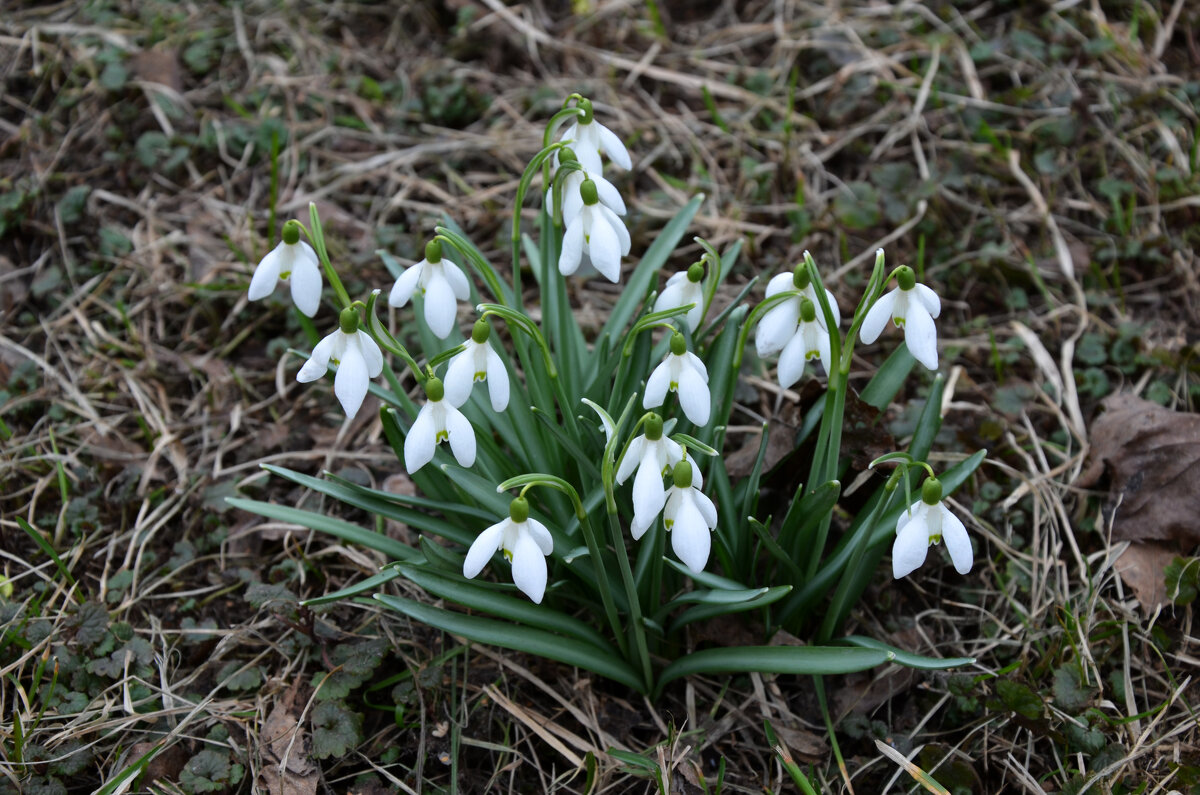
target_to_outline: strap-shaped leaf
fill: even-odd
[[[974,664],[976,660],[970,657],[939,658],[920,655],[902,650],[898,648],[869,637],[861,636],[848,636],[841,639],[842,642],[855,646],[883,651],[892,654],[895,662],[907,667],[925,670],[941,670]]]
[[[614,656],[604,654],[590,643],[553,634],[536,628],[519,626],[491,619],[457,613],[427,605],[405,598],[379,594],[375,599],[388,607],[438,629],[473,641],[543,657],[580,668],[610,679],[642,693],[647,692],[646,684],[628,663]],[[842,650],[878,654],[883,653],[860,649]]]
[[[358,595],[367,591],[374,590],[386,583],[401,576],[400,571],[395,568],[388,568],[379,573],[337,591],[318,597],[302,601],[303,606],[313,606],[327,604]]]
[[[416,560],[417,552],[403,543],[346,521],[291,507],[242,498],[227,498],[227,503],[234,507],[272,519],[298,525],[334,536],[343,540],[361,545],[401,560]]]
[[[880,367],[859,396],[862,401],[882,411],[888,407],[906,381],[916,361],[908,349],[907,345],[899,345]]]
[[[701,604],[687,610],[672,622],[670,631],[674,632],[687,624],[717,617],[751,610],[771,604],[787,595],[792,589],[792,585],[782,585],[769,588],[761,595],[744,601],[727,604]]]
[[[890,661],[894,655],[884,650],[850,647],[779,646],[750,646],[707,649],[681,656],[661,672],[656,688],[656,696],[666,684],[679,678],[696,674],[765,673],[807,675],[835,675],[865,670]]]

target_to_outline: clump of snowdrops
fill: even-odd
[[[523,174],[512,210],[511,267],[501,272],[446,217],[416,263],[404,268],[390,252],[379,253],[397,280],[358,301],[348,295],[330,258],[315,206],[306,225],[288,220],[279,245],[258,264],[249,287],[250,300],[264,298],[286,279],[298,311],[315,318],[329,281],[338,313],[317,321],[328,328],[295,377],[302,383],[328,379],[347,419],[356,416],[369,392],[379,399],[382,430],[421,495],[410,497],[367,488],[329,474],[319,479],[271,465],[272,473],[422,533],[413,547],[368,528],[288,506],[238,499],[233,504],[268,517],[293,522],[381,551],[392,559],[377,575],[317,601],[364,597],[392,578],[407,578],[449,607],[381,593],[373,597],[387,607],[469,640],[547,657],[654,695],[682,675],[754,671],[822,675],[862,670],[889,661],[930,669],[969,663],[918,656],[869,638],[837,635],[889,550],[894,578],[912,574],[941,540],[959,574],[972,569],[972,543],[963,524],[942,501],[980,465],[981,452],[938,474],[925,462],[939,425],[943,378],[935,374],[909,446],[872,462],[885,477],[855,516],[833,519],[849,464],[841,443],[853,347],[879,339],[890,321],[903,330],[903,339],[858,398],[882,411],[918,364],[936,373],[938,297],[907,265],[888,270],[881,249],[848,324],[812,256],[768,280],[763,300],[751,308],[759,277],[719,312],[713,299],[739,259],[740,243],[720,253],[700,238],[701,259],[675,272],[667,266],[703,196],[683,206],[645,251],[633,253],[622,195],[605,176],[633,166],[623,142],[597,119],[591,101],[573,94],[545,127],[543,146]],[[783,388],[807,378],[824,383],[824,394],[807,416],[795,444],[815,438],[815,454],[782,517],[761,517],[757,508],[768,438],[790,430],[763,425],[759,455],[749,474],[731,479],[724,456],[737,379],[752,333],[758,357],[777,357],[776,374]],[[599,331],[584,331],[568,300],[567,279],[601,278],[621,284],[623,289]],[[695,647],[689,626],[751,610],[761,645]],[[380,301],[413,315],[413,338],[401,342],[380,319]],[[533,234],[522,235],[521,211],[540,179],[541,212]],[[808,643],[767,645],[780,629]]]

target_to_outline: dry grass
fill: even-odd
[[[912,791],[916,784],[873,741],[883,739],[955,792],[1195,792],[1200,785],[1195,686],[1197,642],[1191,609],[1140,605],[1117,575],[1098,496],[1073,486],[1088,450],[1088,422],[1104,389],[1077,356],[1082,345],[1130,340],[1142,358],[1095,363],[1114,391],[1165,386],[1172,405],[1192,410],[1197,299],[1195,140],[1200,17],[1187,3],[1056,3],[1033,12],[1002,2],[962,5],[599,1],[580,19],[537,2],[186,4],[113,2],[6,5],[0,23],[0,438],[0,568],[10,584],[0,673],[0,791],[34,789],[56,776],[72,791],[94,789],[158,746],[141,787],[176,792],[186,762],[207,748],[246,768],[238,789],[368,791],[584,791],[588,755],[599,761],[595,792],[654,790],[611,750],[644,753],[673,793],[711,790],[723,759],[725,792],[781,791],[791,785],[761,730],[764,719],[829,792]],[[298,389],[288,345],[305,345],[305,329],[279,304],[247,306],[249,267],[268,249],[272,192],[281,221],[317,200],[339,258],[363,285],[386,283],[376,247],[412,257],[444,211],[502,261],[505,209],[550,109],[574,90],[586,91],[635,153],[635,171],[624,178],[637,250],[695,192],[708,197],[692,229],[720,247],[745,238],[750,272],[776,272],[808,249],[846,280],[839,297],[851,301],[874,248],[918,265],[946,294],[946,460],[988,446],[990,463],[960,507],[978,538],[981,564],[966,581],[940,568],[898,588],[882,581],[857,616],[858,630],[920,652],[978,657],[966,677],[918,676],[897,668],[831,683],[850,781],[831,764],[809,682],[790,679],[692,680],[655,705],[556,665],[455,646],[439,635],[349,604],[309,617],[285,598],[318,596],[376,571],[382,558],[225,509],[234,488],[287,503],[315,499],[264,477],[260,460],[382,483],[397,469],[371,410],[346,425],[323,389]],[[390,686],[347,700],[366,717],[358,742],[318,763],[311,761],[317,683],[339,670],[338,647],[369,637],[386,637],[390,657],[360,688],[407,669],[416,683],[399,712]],[[106,606],[114,648],[83,642],[82,604]],[[53,679],[57,655],[95,653],[113,669]],[[602,312],[613,295],[597,289],[577,296],[583,312]],[[25,520],[57,551],[61,567],[19,526]],[[234,688],[229,678],[253,669],[261,681]],[[278,137],[277,189],[270,173],[272,130]],[[746,416],[772,413],[772,394]]]

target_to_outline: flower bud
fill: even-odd
[[[693,283],[699,283],[703,279],[705,270],[703,262],[697,262],[690,266],[687,272],[687,279]]]
[[[441,401],[444,397],[444,389],[443,382],[439,379],[435,377],[429,377],[424,384],[424,390],[429,401],[436,402]]]
[[[486,343],[490,335],[490,326],[485,319],[480,319],[475,322],[472,330],[471,339],[477,344],[481,344]]]
[[[670,352],[677,356],[682,356],[687,352],[686,339],[681,333],[677,332],[672,334],[670,342]]]
[[[529,504],[526,498],[520,496],[511,500],[510,507],[510,517],[513,522],[519,523],[523,523],[527,521],[529,517]]]
[[[301,224],[295,220],[289,220],[284,224],[281,235],[283,242],[289,245],[294,245],[299,242],[301,234]]]
[[[645,421],[644,426],[645,438],[649,441],[656,441],[662,438],[663,432],[663,420],[658,414],[652,413]]]
[[[922,501],[928,505],[936,505],[941,501],[942,493],[942,486],[939,480],[934,477],[930,477],[924,481],[922,488]]]
[[[681,489],[691,487],[693,480],[693,472],[691,464],[685,458],[675,465],[672,474],[674,486]]]
[[[914,289],[916,282],[916,277],[914,271],[909,266],[900,266],[896,271],[896,275],[897,283],[901,290],[908,291]]]
[[[440,240],[435,239],[427,242],[425,249],[425,258],[429,263],[434,264],[440,262],[442,258],[442,244]]]
[[[359,327],[360,317],[359,311],[353,307],[347,307],[341,311],[339,318],[339,326],[342,332],[346,334],[353,334],[357,332]]]

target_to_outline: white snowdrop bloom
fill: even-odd
[[[798,324],[791,338],[780,353],[777,371],[777,377],[782,388],[788,388],[800,379],[809,360],[819,357],[826,374],[831,373],[831,351],[829,334],[817,321],[818,316],[814,304],[806,297],[801,299],[801,312]]]
[[[502,412],[509,403],[510,386],[508,374],[503,361],[488,340],[491,326],[482,318],[474,326],[471,337],[465,344],[464,349],[450,359],[444,382],[445,399],[451,406],[460,407],[469,399],[471,390],[475,382],[486,381],[493,411]]]
[[[671,533],[672,547],[676,555],[694,573],[701,573],[706,566],[711,548],[711,532],[716,526],[718,517],[714,502],[693,484],[693,466],[682,460],[673,470],[673,483],[668,492],[664,510],[664,527]]]
[[[922,498],[912,505],[900,518],[897,525],[897,534],[892,550],[894,578],[899,579],[911,573],[924,563],[929,546],[935,545],[944,540],[953,565],[960,574],[968,574],[973,566],[973,553],[971,543],[964,525],[941,501],[941,484],[936,478],[928,478],[922,486]]]
[[[597,188],[594,181],[585,178],[579,191],[583,206],[567,226],[564,236],[558,266],[562,275],[571,275],[577,271],[586,255],[597,271],[614,283],[620,279],[620,259],[629,253],[631,244],[630,236],[623,223],[613,211],[599,203]]]
[[[877,300],[867,312],[860,329],[860,340],[869,344],[877,339],[890,319],[894,320],[895,325],[904,329],[905,342],[912,356],[930,370],[936,370],[938,365],[937,334],[933,319],[939,316],[941,307],[939,297],[927,286],[917,283],[912,269],[903,265],[896,272],[898,286]]]
[[[569,125],[564,131],[561,141],[570,144],[580,162],[586,170],[597,172],[601,170],[600,151],[604,152],[612,162],[626,170],[632,167],[630,156],[624,144],[617,135],[594,119],[592,104],[589,100],[579,100],[579,106],[585,113],[575,122]]]
[[[293,302],[307,317],[313,317],[319,308],[322,289],[322,278],[317,254],[309,244],[300,240],[300,223],[289,220],[283,227],[281,242],[260,261],[253,274],[248,292],[248,299],[254,301],[264,298],[273,292],[279,280],[289,281]]]
[[[457,301],[467,301],[470,295],[470,287],[466,276],[458,265],[442,256],[442,246],[440,241],[434,240],[427,244],[425,258],[405,270],[397,280],[390,293],[388,303],[395,307],[404,307],[418,290],[424,297],[424,310],[425,320],[431,331],[440,339],[445,339],[454,327],[457,311]]]
[[[561,191],[563,198],[563,207],[562,218],[564,225],[568,225],[578,214],[584,205],[580,192],[583,182],[589,178],[595,185],[599,202],[619,216],[624,216],[627,211],[625,203],[615,186],[596,171],[588,172],[581,169],[572,169],[562,178]],[[562,149],[559,165],[577,161],[574,153],[569,149]],[[546,208],[549,213],[554,214],[553,186],[546,193]]]
[[[339,329],[323,338],[314,348],[308,360],[297,373],[296,380],[301,383],[312,382],[324,376],[331,362],[337,367],[334,383],[334,391],[348,418],[354,418],[368,392],[370,380],[381,374],[383,365],[382,352],[373,338],[358,329],[359,316],[357,308],[346,308],[341,312]]]
[[[704,273],[704,265],[696,262],[686,271],[677,272],[670,277],[655,302],[653,311],[658,312],[693,305],[685,315],[689,330],[694,333],[701,324],[705,308],[702,281]]]
[[[652,414],[644,424],[644,433],[633,440],[621,461],[616,474],[616,483],[621,484],[636,471],[633,487],[633,503],[634,507],[633,534],[637,539],[648,529],[663,508],[666,500],[666,491],[662,480],[685,456],[681,446],[663,434],[663,421],[657,414]],[[689,453],[685,458],[693,467],[698,488],[702,486],[702,478]]]
[[[444,441],[449,442],[452,453],[461,467],[468,468],[473,465],[476,455],[476,441],[473,428],[465,416],[447,400],[443,399],[445,395],[443,383],[438,378],[429,378],[424,386],[428,400],[421,408],[405,439],[404,446],[405,465],[409,473],[414,473],[433,459],[437,445]]]
[[[498,550],[510,561],[514,584],[536,604],[542,601],[548,578],[548,569],[545,557],[553,553],[553,539],[547,528],[536,520],[529,517],[528,501],[520,496],[510,503],[510,517],[485,529],[472,544],[464,561],[463,573],[466,578],[475,578]]]
[[[677,332],[672,335],[669,353],[655,369],[647,381],[643,404],[644,408],[650,409],[662,406],[668,391],[677,393],[682,408],[689,421],[698,426],[705,426],[710,419],[711,400],[706,366],[700,358],[686,349],[686,341],[683,335]]]
[[[784,291],[795,290],[799,293],[790,297],[768,310],[759,323],[756,334],[756,350],[761,358],[781,351],[793,337],[800,319],[801,299],[806,298],[819,308],[819,302],[805,265],[797,265],[793,273],[779,274],[771,279],[766,289],[765,297],[769,298]],[[840,326],[840,310],[832,292],[826,289],[826,295],[836,326]],[[827,328],[823,312],[818,309],[815,316],[822,329]]]

